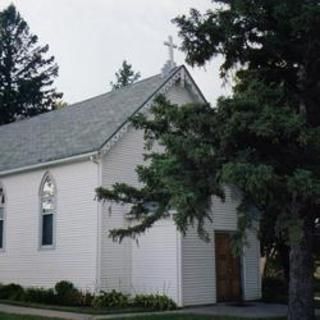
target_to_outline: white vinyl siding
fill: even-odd
[[[46,170],[39,170],[1,178],[6,188],[6,194],[9,194],[6,206],[7,214],[6,251],[0,255],[0,283],[7,283],[13,282],[26,286],[52,287],[55,283],[61,280],[70,280],[78,287],[85,290],[95,288],[96,272],[97,202],[96,204],[94,190],[97,186],[97,164],[88,161],[50,168],[50,172],[54,178],[59,190],[59,200],[57,204],[56,229],[56,243],[55,250],[39,250],[39,187]]]
[[[244,280],[244,300],[256,300],[261,298],[261,284],[260,261],[260,243],[257,239],[256,231],[252,230],[247,232],[247,236],[248,246],[244,247],[244,251],[242,260]]]
[[[127,211],[127,208],[122,206],[105,202],[103,205],[102,215],[101,258],[101,289],[106,290],[113,289],[130,292],[131,288],[131,239],[126,239],[120,244],[109,238],[109,230],[115,228],[124,227],[128,225],[124,215]],[[135,171],[136,165],[143,162],[143,132],[132,129],[129,129],[129,131],[109,152],[103,160],[102,169],[102,179],[104,187],[110,187],[117,182],[125,182],[131,185],[137,185],[137,177]]]
[[[237,230],[237,208],[240,203],[241,199],[239,193],[234,190],[234,189],[226,187],[224,191],[225,193],[225,201],[224,201],[216,196],[212,197],[212,202],[213,224],[214,230],[219,231],[217,230],[226,231],[233,231]]]
[[[141,291],[143,287],[146,292],[162,292],[166,291],[179,303],[180,287],[179,279],[172,280],[180,271],[179,261],[177,262],[178,248],[180,245],[175,239],[178,235],[175,230],[173,223],[160,226],[150,230],[146,236],[141,238],[141,247],[137,248],[135,242],[127,238],[120,244],[114,242],[108,236],[109,230],[115,228],[124,227],[129,224],[123,215],[127,212],[126,207],[115,205],[111,205],[107,202],[103,204],[102,216],[101,239],[101,250],[100,287],[104,290],[115,289],[133,293]],[[125,182],[131,185],[137,186],[138,182],[135,170],[136,166],[143,163],[144,144],[143,137],[143,132],[130,128],[127,132],[107,154],[102,161],[102,185],[106,187],[110,187],[117,182]],[[181,87],[179,83],[168,91],[166,96],[173,103],[179,105],[192,102],[197,100],[189,91]],[[163,272],[160,264],[155,263],[156,259],[167,260],[168,262],[167,268],[178,271],[173,275]],[[152,282],[146,268],[142,268],[144,264],[144,260],[148,264],[153,266],[152,273],[155,276]],[[153,255],[151,260],[150,253],[151,247],[147,246],[146,239],[153,239]],[[176,251],[176,256],[173,260],[173,255]],[[140,263],[137,257],[142,260]],[[161,247],[164,246],[165,250]]]
[[[199,238],[196,228],[190,228],[184,238],[182,238],[182,249],[181,253],[182,257],[181,264],[182,262],[182,301],[184,306],[201,305],[216,303],[215,271],[215,255],[214,238],[213,236],[210,242],[205,242]]]
[[[178,281],[178,263],[177,259],[178,255],[178,248],[177,241],[180,241],[176,228],[170,219],[168,220],[159,222],[138,239],[138,243],[132,243],[132,291],[135,293],[155,293],[166,294],[174,300],[179,302]]]
[[[195,229],[189,230],[186,237],[182,239],[182,281],[183,305],[187,306],[191,305],[216,303],[216,280],[214,235],[216,231],[233,232],[237,229],[237,208],[240,202],[240,194],[231,188],[225,188],[225,202],[216,197],[212,197],[212,224],[208,221],[206,225],[206,229],[209,233],[211,237],[211,241],[207,243],[200,240]],[[248,231],[248,247],[244,247],[244,252],[242,258],[242,283],[244,298],[246,300],[252,300],[259,299],[261,294],[260,273],[259,269],[260,253],[259,243],[256,231]]]

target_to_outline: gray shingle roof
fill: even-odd
[[[6,171],[66,158],[99,150],[102,146],[132,114],[144,104],[171,76],[165,79],[158,75],[138,82],[128,87],[114,91],[68,106],[63,109],[40,115],[33,118],[6,125],[0,127],[0,173]]]

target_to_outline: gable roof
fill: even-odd
[[[158,75],[142,80],[125,88],[113,91],[66,107],[60,110],[53,111],[28,119],[6,125],[0,126],[0,174],[31,166],[39,165],[58,160],[88,154],[101,149],[104,145],[121,127],[127,121],[129,117],[145,105],[182,67],[178,67],[172,71],[170,75],[165,78]]]

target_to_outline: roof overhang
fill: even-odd
[[[105,142],[98,150],[94,150],[90,152],[59,159],[44,162],[22,167],[12,169],[0,172],[0,177],[2,177],[34,170],[46,168],[68,163],[90,160],[96,160],[96,157],[102,154],[106,154],[119,140],[127,132],[130,125],[129,119],[138,112],[146,112],[153,104],[156,97],[160,95],[165,95],[170,89],[173,86],[180,80],[182,85],[188,85],[199,100],[204,103],[208,103],[206,99],[187,69],[183,64],[171,73],[173,74],[156,90],[149,97],[132,115],[128,116],[128,119],[121,125],[118,128]]]
[[[22,173],[35,170],[40,169],[57,166],[61,164],[71,163],[91,160],[91,161],[95,160],[98,155],[99,157],[99,151],[94,151],[92,152],[86,153],[70,157],[54,160],[23,167],[17,168],[12,169],[0,172],[0,177],[8,176],[14,174]]]

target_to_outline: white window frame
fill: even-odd
[[[4,186],[0,180],[0,189],[2,189],[2,194],[0,192],[0,208],[3,209],[3,215],[2,219],[0,218],[3,222],[2,233],[2,247],[0,247],[0,252],[4,252],[6,247],[6,211],[7,197],[6,192]],[[2,196],[4,197],[4,203],[2,203]]]
[[[56,224],[57,202],[57,188],[56,183],[51,173],[47,172],[46,172],[43,177],[40,185],[39,196],[39,250],[51,250],[55,249],[56,245]],[[48,245],[44,245],[43,242],[43,217],[46,215],[50,215],[48,214],[52,214],[52,244]],[[47,179],[50,179],[53,186],[54,192],[53,196],[47,197],[43,195],[44,187],[47,181]],[[48,213],[43,214],[43,201],[47,199],[51,199],[53,204],[53,209]]]

